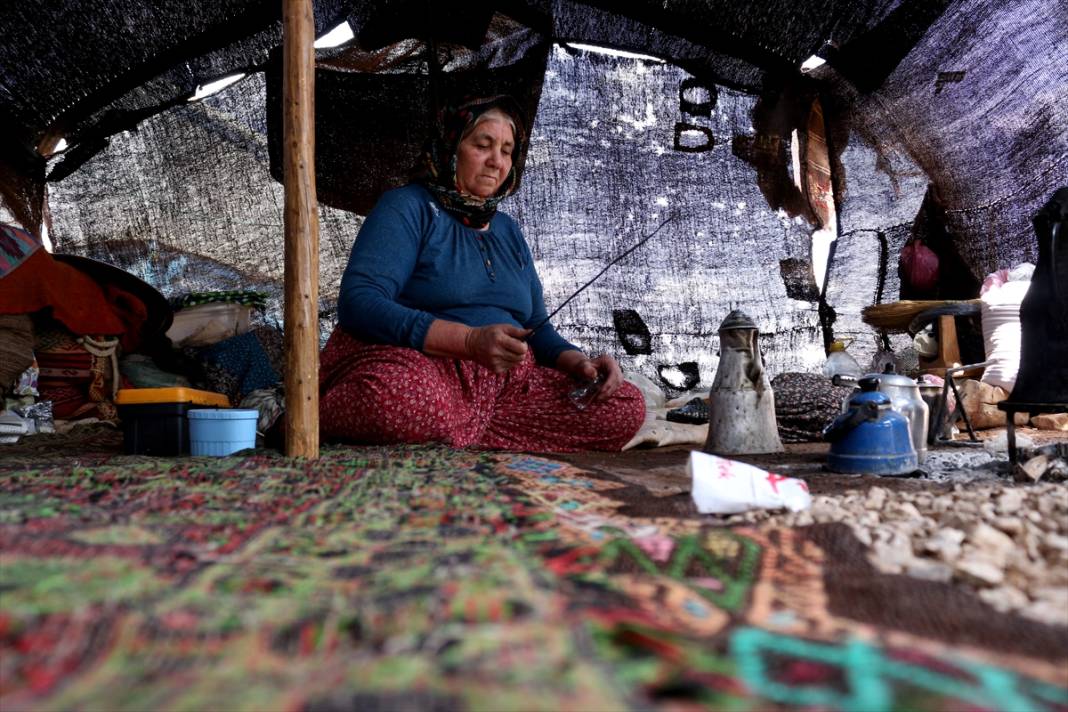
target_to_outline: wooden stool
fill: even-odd
[[[954,315],[939,315],[937,319],[938,343],[938,351],[934,358],[930,360],[920,359],[921,372],[945,378],[947,369],[958,368],[962,366]],[[984,368],[980,366],[976,366],[954,374],[954,378],[978,378],[982,375]]]

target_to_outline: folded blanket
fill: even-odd
[[[776,418],[781,439],[786,443],[814,442],[821,441],[823,428],[842,412],[843,404],[853,390],[852,386],[834,386],[826,376],[810,373],[788,372],[776,376],[771,382],[775,397]]]
[[[88,334],[120,335],[126,331],[126,326],[111,306],[103,288],[90,277],[72,266],[55,261],[49,253],[40,249],[23,261],[18,267],[0,280],[0,314],[29,314],[50,308],[53,317],[75,334]]]
[[[282,335],[280,331],[266,327],[261,327],[244,334],[238,335],[204,348],[189,348],[182,350],[189,357],[202,365],[207,380],[202,386],[211,391],[225,394],[233,403],[237,403],[253,391],[261,389],[270,389],[280,383],[283,360],[282,349]]]

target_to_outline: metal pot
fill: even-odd
[[[946,413],[942,413],[941,418],[937,417],[938,402],[941,397],[943,386],[925,383],[920,383],[919,388],[921,397],[928,408],[929,414],[927,444],[932,444],[938,439],[950,439],[954,418]]]
[[[929,409],[921,395],[920,388],[914,379],[898,374],[886,373],[888,374],[869,374],[864,377],[878,379],[878,391],[888,396],[891,401],[891,408],[908,419],[913,448],[915,449],[919,462],[923,462],[927,453],[927,436],[929,420]],[[832,380],[835,385],[857,385],[858,379],[848,376],[835,376]],[[843,405],[843,412],[849,409],[849,402],[861,389],[857,386]]]

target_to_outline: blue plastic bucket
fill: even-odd
[[[192,409],[187,412],[189,425],[190,451],[191,455],[224,456],[243,449],[255,447],[256,427],[259,414],[256,409]]]

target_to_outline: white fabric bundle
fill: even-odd
[[[1030,279],[1034,266],[1025,262],[1009,271],[1002,270],[989,276],[984,284],[985,291],[981,294],[981,317],[986,359],[992,363],[987,366],[981,379],[983,383],[1003,388],[1010,394],[1014,386],[1020,363],[1021,331],[1019,316],[1020,305],[1030,286]]]

